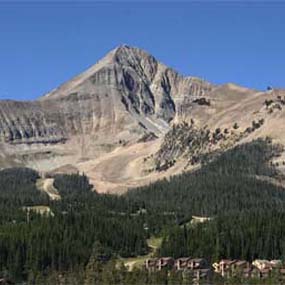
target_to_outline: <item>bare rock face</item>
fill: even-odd
[[[211,84],[195,78],[184,78],[173,70],[158,62],[154,57],[139,49],[126,46],[122,46],[110,52],[110,53],[87,71],[34,102],[20,102],[6,101],[0,102],[0,141],[11,143],[38,143],[42,142],[51,143],[66,141],[72,135],[97,135],[101,131],[107,136],[125,136],[127,132],[131,138],[134,132],[139,135],[149,130],[157,135],[164,133],[175,116],[181,104],[195,96],[201,96],[212,88]]]
[[[147,183],[162,177],[158,176],[145,179],[143,158],[157,151],[164,136],[174,125],[185,121],[189,122],[194,119],[198,128],[208,124],[210,129],[231,127],[235,122],[247,126],[254,116],[248,113],[262,112],[263,101],[274,91],[260,94],[256,91],[243,88],[232,84],[217,86],[198,78],[181,76],[177,72],[161,63],[148,53],[140,49],[123,45],[113,50],[97,63],[81,74],[35,101],[26,102],[0,101],[0,167],[23,165],[46,171],[57,169],[77,169],[88,174],[97,188],[102,191],[115,191]]]
[[[138,122],[140,126],[152,130],[155,134],[165,130],[170,122],[174,119],[179,101],[192,96],[200,96],[212,89],[212,85],[202,80],[193,78],[185,78],[181,76],[173,70],[158,62],[154,57],[139,49],[126,46],[121,46],[111,52],[95,65],[79,76],[43,97],[41,101],[52,100],[59,99],[64,105],[69,103],[76,104],[89,102],[84,107],[95,107],[90,111],[97,119],[97,121],[103,117],[105,123],[113,117],[119,121],[126,117],[126,113]]]

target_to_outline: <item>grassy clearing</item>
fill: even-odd
[[[197,216],[192,216],[191,220],[180,225],[180,227],[182,227],[186,226],[186,228],[190,228],[202,223],[205,223],[212,220],[214,218],[209,217]]]
[[[155,251],[160,247],[162,242],[162,238],[160,237],[151,237],[151,238],[147,240],[147,243],[149,247],[153,249],[153,251]]]
[[[54,214],[51,210],[50,207],[46,206],[39,205],[39,206],[23,207],[23,210],[27,211],[29,211],[27,212],[32,211],[43,216],[52,216],[53,218]]]
[[[146,255],[129,258],[120,258],[119,257],[118,262],[123,262],[126,267],[127,267],[129,271],[132,271],[135,267],[138,268],[142,267],[144,264],[145,260],[154,256],[156,251],[160,247],[162,242],[162,238],[160,237],[152,237],[146,241],[150,249],[150,252]]]

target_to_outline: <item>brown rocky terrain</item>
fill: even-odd
[[[233,84],[215,85],[196,77],[183,77],[172,69],[159,62],[145,51],[127,46],[120,46],[107,54],[103,59],[83,73],[35,101],[24,102],[8,101],[0,101],[0,167],[21,166],[25,165],[42,171],[54,172],[68,172],[83,171],[88,175],[98,191],[120,192],[189,169],[199,167],[199,161],[194,157],[209,152],[227,149],[235,144],[261,137],[269,136],[277,142],[285,145],[285,90],[270,90],[262,92],[241,87]],[[158,170],[155,166],[158,161],[174,160],[162,170]],[[177,137],[173,129],[176,125],[182,130]],[[206,137],[200,138],[201,130],[208,132]],[[194,130],[183,128],[184,121]],[[279,157],[280,163],[285,158]]]

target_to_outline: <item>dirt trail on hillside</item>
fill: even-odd
[[[61,198],[57,190],[54,186],[54,179],[52,178],[40,178],[39,180],[38,178],[36,185],[39,190],[47,193],[51,200],[60,200]]]

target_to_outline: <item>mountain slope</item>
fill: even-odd
[[[218,86],[198,78],[181,76],[177,72],[161,63],[145,51],[124,45],[113,50],[97,63],[86,71],[35,101],[31,102],[0,101],[0,167],[25,165],[42,171],[57,172],[82,171],[86,173],[99,191],[123,191],[130,187],[141,185],[172,175],[199,165],[189,166],[189,157],[185,157],[185,151],[175,157],[175,164],[164,171],[153,171],[153,165],[159,151],[171,156],[165,148],[164,136],[177,124],[194,122],[197,129],[207,128],[213,134],[218,129],[223,132],[228,129],[224,139],[213,146],[211,141],[207,142],[203,151],[209,152],[230,147],[238,143],[252,140],[257,137],[270,136],[285,145],[285,132],[277,128],[284,128],[284,102],[285,90],[271,90],[267,92],[260,92],[230,84]],[[263,121],[262,126],[251,131],[253,121],[258,122]],[[174,142],[174,148],[178,148]],[[234,128],[235,123],[238,128]]]

